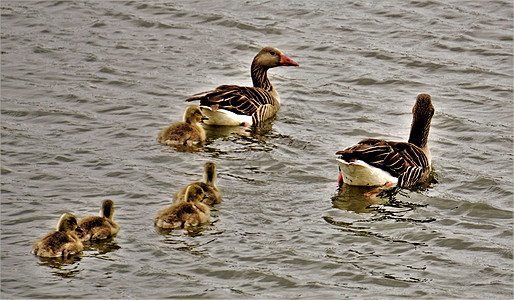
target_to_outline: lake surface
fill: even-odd
[[[512,299],[513,289],[513,1],[353,1],[263,1],[179,1],[159,2],[1,1],[1,298],[277,298],[489,298]],[[219,128],[207,128],[208,142],[199,152],[183,152],[157,143],[158,130],[181,119],[187,96],[225,84],[251,85],[249,66],[256,53],[267,45],[276,46],[301,67],[271,69],[269,78],[281,95],[282,105],[276,119],[266,128],[245,136]],[[418,93],[430,93],[436,109],[429,138],[435,179],[420,188],[385,197],[362,197],[366,189],[337,186],[338,169],[334,153],[369,136],[402,141],[408,138],[412,107]],[[61,213],[71,212],[80,217],[97,214],[102,200],[109,198],[115,202],[115,219],[123,228],[113,241],[90,246],[82,255],[66,261],[42,260],[30,254],[33,242],[54,228]],[[161,236],[152,224],[158,210],[170,204],[173,193],[189,182],[199,180],[206,161],[214,161],[218,167],[218,187],[223,191],[223,202],[214,208],[210,224],[194,231],[177,230]]]

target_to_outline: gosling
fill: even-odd
[[[80,253],[83,249],[83,245],[76,232],[82,232],[82,231],[78,224],[76,217],[72,214],[68,213],[64,213],[59,219],[56,230],[49,233],[45,236],[34,243],[32,253],[41,257],[66,257]]]
[[[198,123],[206,119],[198,106],[187,106],[183,116],[183,122],[174,123],[160,131],[158,135],[158,141],[162,144],[170,146],[178,146],[182,145],[191,147],[192,146],[200,144],[206,140],[206,135],[204,130]]]
[[[112,200],[103,200],[100,212],[100,216],[89,216],[82,219],[78,222],[79,227],[83,230],[83,233],[78,236],[82,241],[86,241],[93,240],[91,241],[110,239],[116,236],[120,229],[120,227],[117,223],[113,221],[114,209],[114,205]]]
[[[202,188],[204,192],[206,197],[202,201],[202,203],[212,206],[221,202],[222,196],[221,192],[215,184],[216,174],[216,164],[212,162],[207,162],[204,167],[204,171],[203,175],[205,182],[194,182],[186,186],[174,194],[174,203],[178,202],[184,199],[185,195],[186,189],[193,184],[198,185]]]
[[[174,203],[169,207],[159,211],[155,219],[155,225],[160,228],[167,229],[187,228],[197,226],[209,222],[210,215],[210,211],[209,207],[201,202],[204,196],[204,192],[200,186],[195,184],[193,184],[187,187],[184,200]]]

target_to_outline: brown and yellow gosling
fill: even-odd
[[[174,203],[169,207],[159,211],[155,219],[155,225],[160,228],[167,229],[173,229],[193,227],[209,222],[210,215],[210,211],[209,207],[201,202],[204,197],[204,192],[199,185],[194,184],[189,186],[186,191],[184,200]]]
[[[56,230],[49,233],[45,236],[34,243],[32,253],[41,257],[66,257],[80,253],[83,249],[83,245],[77,234],[81,232],[81,229],[78,225],[76,217],[72,214],[68,213],[64,213],[59,219]]]
[[[83,231],[79,236],[81,240],[85,241],[92,240],[101,240],[113,238],[120,231],[120,227],[117,223],[113,221],[114,209],[114,205],[112,200],[103,200],[100,212],[100,216],[89,216],[82,219],[78,222]]]
[[[162,144],[170,146],[178,146],[182,145],[187,146],[193,146],[201,143],[206,140],[206,135],[204,130],[198,123],[205,119],[206,119],[198,106],[191,105],[186,108],[183,117],[183,122],[174,123],[160,131],[158,135],[158,141]]]
[[[222,194],[215,184],[216,174],[216,164],[212,162],[207,162],[204,167],[204,171],[203,175],[205,182],[194,182],[186,186],[177,192],[174,196],[174,202],[180,201],[184,199],[187,188],[193,184],[198,185],[202,188],[204,192],[206,197],[202,201],[202,203],[212,206],[221,202]]]

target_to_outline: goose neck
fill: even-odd
[[[417,146],[425,150],[427,147],[428,139],[430,128],[430,120],[423,120],[413,119],[413,122],[412,122],[410,134],[408,142]]]
[[[255,63],[255,60],[252,64],[251,69],[251,74],[254,88],[255,87],[262,88],[268,91],[272,91],[273,87],[269,79],[267,74],[268,68],[262,66]]]

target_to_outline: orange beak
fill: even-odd
[[[279,63],[280,63],[281,66],[299,66],[299,64],[294,61],[283,54],[281,54],[281,58]]]

